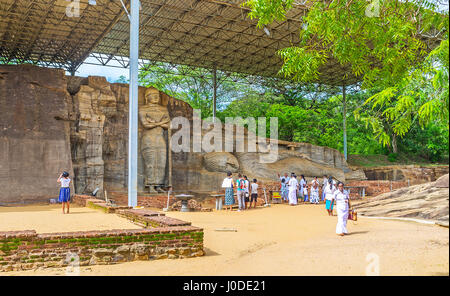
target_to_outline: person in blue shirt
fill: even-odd
[[[288,192],[288,188],[287,183],[285,178],[282,178],[281,181],[280,191],[282,198],[285,202],[289,202]]]

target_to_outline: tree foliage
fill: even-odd
[[[148,65],[141,69],[139,75],[139,81],[141,85],[148,87],[154,87],[166,93],[171,96],[187,102],[195,109],[201,110],[203,119],[213,115],[213,74],[212,70],[201,68],[196,68],[180,65],[174,67],[163,63],[156,64]],[[217,71],[217,110],[223,110],[229,103],[235,99],[246,95],[250,90],[248,84],[243,83],[242,75],[235,73],[231,74]]]
[[[374,93],[365,103],[366,108],[355,109],[355,117],[371,127],[376,138],[384,145],[389,146],[395,141],[397,136],[404,137],[417,123],[422,128],[431,124],[445,123],[448,130],[448,56],[448,38],[449,24],[448,11],[440,11],[439,1],[419,0],[408,1],[388,0],[374,0],[369,3],[365,0],[335,0],[331,1],[306,1],[311,6],[303,21],[304,25],[299,28],[300,43],[279,51],[284,63],[280,72],[287,77],[304,82],[317,80],[321,68],[331,59],[337,60],[341,65],[350,66],[354,75],[360,78],[363,89]],[[258,25],[262,27],[276,20],[281,21],[285,19],[287,11],[294,5],[294,0],[249,0],[243,4],[252,9],[249,17],[258,19]],[[442,40],[439,46],[430,53],[424,41],[430,35],[437,35]]]
[[[351,74],[357,76],[361,82],[347,96],[347,120],[348,149],[350,154],[387,154],[397,157],[396,152],[412,154],[434,161],[448,154],[449,115],[448,68],[449,47],[448,40],[448,12],[438,12],[438,1],[422,0],[403,1],[395,0],[334,0],[330,1],[307,1],[308,11],[299,30],[300,42],[278,52],[284,62],[280,72],[292,81],[268,78],[259,78],[248,85],[240,74],[218,72],[219,89],[218,94],[218,117],[224,121],[226,117],[243,117],[241,124],[245,125],[247,117],[277,117],[279,122],[279,135],[281,140],[309,143],[333,148],[343,151],[343,117],[341,87],[326,86],[315,83],[323,66],[331,59],[351,69]],[[212,116],[212,74],[210,70],[177,66],[174,70],[181,75],[165,74],[165,64],[156,64],[141,70],[140,82],[146,86],[153,86],[202,110],[202,117]],[[250,17],[258,19],[258,26],[264,27],[275,21],[284,21],[288,12],[297,3],[293,0],[249,0],[242,4],[251,8]],[[424,35],[436,35],[440,43],[431,51],[425,41]]]

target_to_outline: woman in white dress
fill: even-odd
[[[347,222],[349,213],[350,201],[348,192],[344,189],[344,185],[342,182],[338,182],[338,187],[334,194],[334,200],[336,201],[336,205],[338,220],[336,228],[336,235],[343,236],[348,233],[347,228]]]
[[[327,186],[328,182],[328,176],[324,175],[323,178],[322,193],[322,201],[326,200],[325,199],[325,190]]]
[[[295,175],[292,175],[290,179],[288,184],[289,190],[289,204],[292,206],[297,205],[297,191],[299,187],[299,185],[297,179]]]
[[[324,189],[326,204],[326,209],[329,215],[329,216],[333,216],[333,207],[334,205],[333,200],[335,191],[337,190],[333,183],[333,181],[332,177],[330,177],[325,188]]]
[[[305,175],[301,175],[299,183],[299,188],[300,196],[302,201],[307,201],[306,199],[304,200],[305,196],[304,189],[305,188],[307,183],[306,184],[306,180],[304,176]]]
[[[315,176],[313,180],[311,183],[311,195],[310,202],[313,203],[318,204],[319,202],[319,188],[320,184],[316,177]]]

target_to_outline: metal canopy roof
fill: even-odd
[[[253,75],[276,77],[282,65],[282,60],[277,54],[278,50],[296,44],[298,40],[298,30],[301,25],[301,20],[307,10],[306,5],[298,4],[288,13],[287,20],[283,22],[275,22],[268,27],[270,36],[264,30],[256,28],[256,21],[248,19],[247,14],[249,10],[241,7],[242,0],[141,0],[140,35],[140,58],[146,60],[188,65],[205,68],[216,68],[223,71],[235,72]],[[91,54],[101,56],[104,64],[121,56],[125,57],[129,55],[129,20],[119,0],[96,0],[96,5],[89,5],[87,0],[80,0],[79,17],[69,17],[66,13],[67,7],[71,2],[67,0],[0,0],[0,62],[32,62],[47,66],[62,67],[70,71],[77,69]],[[320,83],[332,85],[348,85],[357,82],[357,78],[352,75],[350,70],[343,67],[336,62],[331,61],[321,69]],[[129,7],[129,0],[124,0],[125,5]]]

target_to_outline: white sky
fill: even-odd
[[[129,69],[111,67],[99,66],[96,65],[82,64],[77,71],[75,75],[78,76],[82,77],[95,76],[101,76],[105,77],[109,81],[107,82],[113,83],[119,80],[120,76],[125,76],[128,81],[129,77]]]

